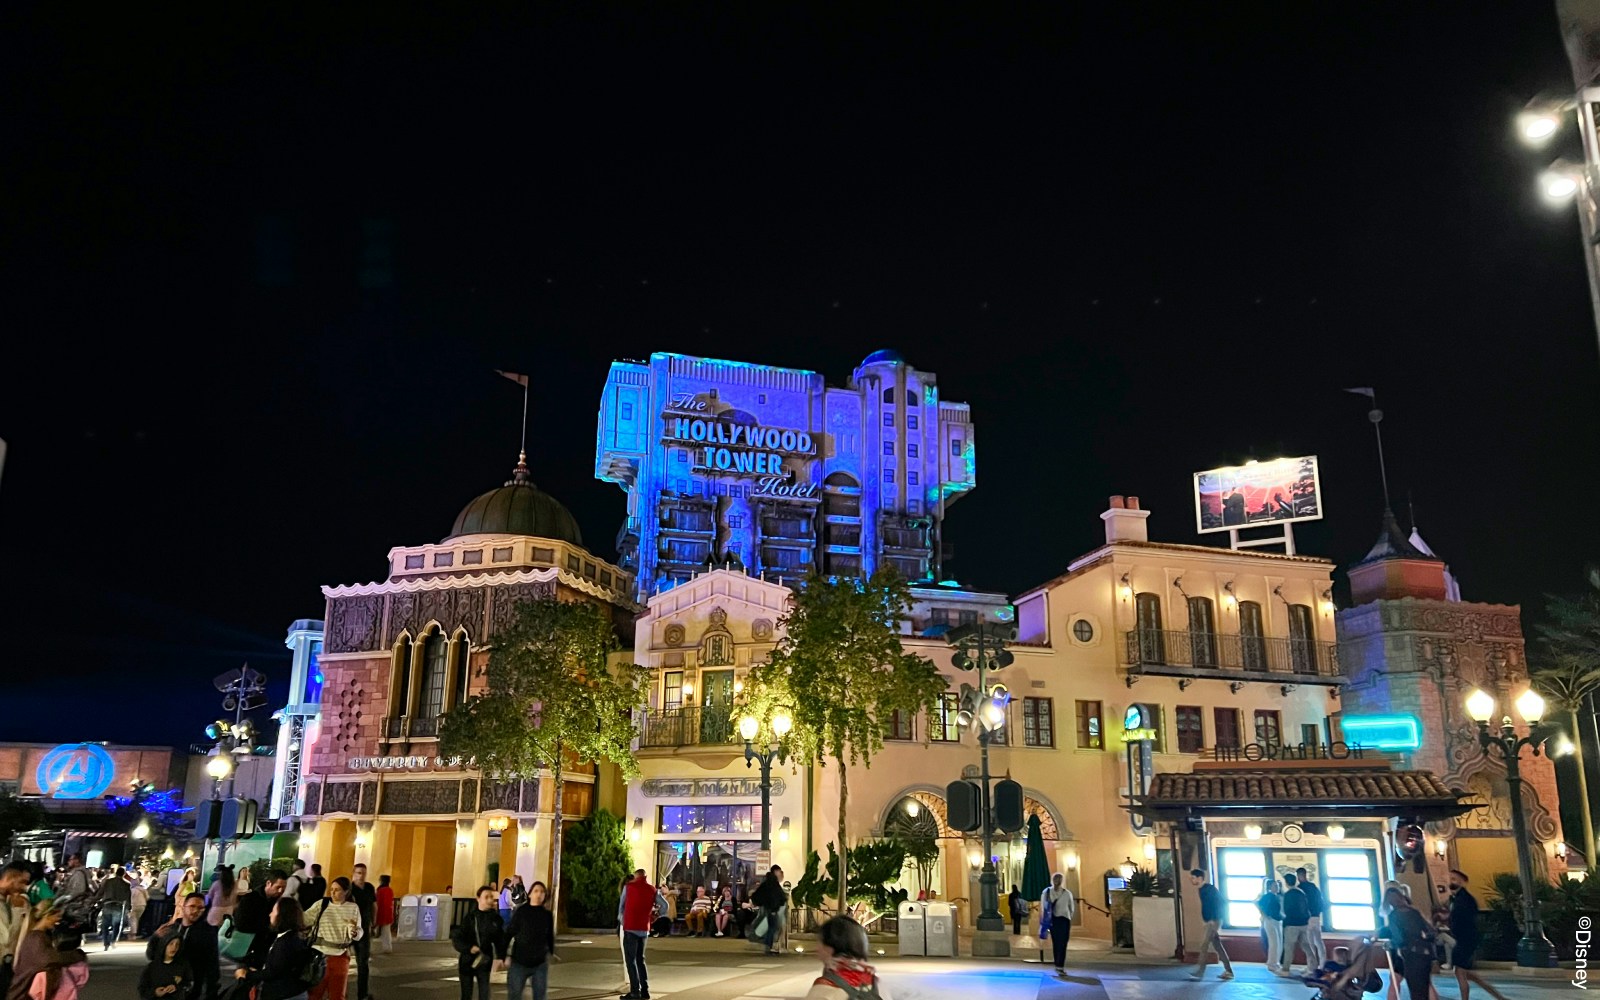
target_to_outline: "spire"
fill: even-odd
[[[1430,553],[1418,549],[1401,527],[1396,516],[1391,509],[1386,507],[1383,513],[1382,526],[1378,540],[1361,561],[1360,564],[1389,559],[1424,559],[1437,558]]]
[[[518,461],[512,473],[511,479],[506,482],[504,486],[516,486],[520,485],[533,486],[530,471],[527,464],[525,451],[519,451]]]

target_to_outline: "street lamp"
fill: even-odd
[[[1014,656],[1005,649],[1005,642],[1016,639],[1015,623],[1003,621],[970,623],[956,627],[945,634],[946,642],[957,650],[951,661],[957,669],[977,671],[977,697],[989,699],[978,711],[980,724],[977,738],[980,748],[982,870],[979,879],[980,910],[976,923],[980,936],[974,940],[974,948],[988,957],[1006,957],[1009,953],[1009,939],[1006,935],[1006,922],[999,912],[999,877],[994,861],[993,836],[995,828],[988,749],[995,732],[1005,722],[1004,701],[989,690],[988,673],[1009,666]]]
[[[1575,112],[1583,153],[1583,163],[1577,164],[1558,159],[1540,176],[1540,187],[1547,201],[1558,203],[1574,200],[1578,211],[1596,329],[1600,334],[1600,254],[1595,243],[1600,231],[1600,151],[1600,136],[1596,133],[1600,87],[1584,87],[1577,93],[1566,98],[1542,96],[1534,99],[1517,115],[1516,126],[1520,138],[1531,147],[1543,147],[1561,130],[1569,112]]]
[[[1522,779],[1519,768],[1520,754],[1523,747],[1530,747],[1537,757],[1543,745],[1554,734],[1553,728],[1541,724],[1545,706],[1545,700],[1531,687],[1515,700],[1516,709],[1529,724],[1529,735],[1518,738],[1510,714],[1503,716],[1497,733],[1491,730],[1490,721],[1496,711],[1496,702],[1493,696],[1480,689],[1473,691],[1466,700],[1467,713],[1478,724],[1480,744],[1486,752],[1491,747],[1496,748],[1505,765],[1522,896],[1524,933],[1517,946],[1517,965],[1524,967],[1547,968],[1555,964],[1552,944],[1545,938],[1535,893],[1535,884],[1522,798]]]
[[[132,832],[132,837],[137,840],[144,840],[150,836],[150,828],[147,822],[141,819]]]
[[[774,738],[758,750],[753,744],[761,728],[761,722],[750,714],[742,717],[739,724],[739,730],[744,742],[744,754],[748,768],[754,762],[760,762],[761,826],[760,851],[771,853],[771,820],[770,813],[771,767],[774,760],[781,763],[787,758],[780,742],[792,728],[792,718],[781,710],[770,718],[769,726]]]

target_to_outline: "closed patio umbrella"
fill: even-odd
[[[1051,882],[1050,864],[1046,854],[1039,817],[1035,812],[1029,816],[1027,826],[1026,849],[1021,888],[1024,897],[1031,902],[1037,902]],[[1025,927],[1024,937],[1033,939],[1038,946],[1041,964],[1043,960],[1043,942],[1036,937],[1036,930],[1031,919]]]

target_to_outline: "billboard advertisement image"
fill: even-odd
[[[1317,457],[1307,456],[1262,461],[1208,470],[1194,474],[1197,521],[1197,530],[1202,533],[1299,521],[1321,519],[1322,514]]]

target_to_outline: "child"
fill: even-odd
[[[168,997],[176,1000],[185,992],[191,980],[191,972],[188,965],[182,958],[183,937],[179,934],[173,934],[167,942],[160,961],[151,961],[142,972],[137,989],[142,1000],[163,1000]]]
[[[1330,986],[1335,985],[1341,975],[1349,968],[1351,960],[1351,953],[1348,947],[1341,946],[1333,948],[1333,956],[1327,961],[1313,974],[1305,979],[1307,983],[1323,986]]]
[[[1434,921],[1436,932],[1436,941],[1441,951],[1441,964],[1440,971],[1444,973],[1450,973],[1454,971],[1453,959],[1456,940],[1449,932],[1449,908],[1436,908],[1434,912]]]

